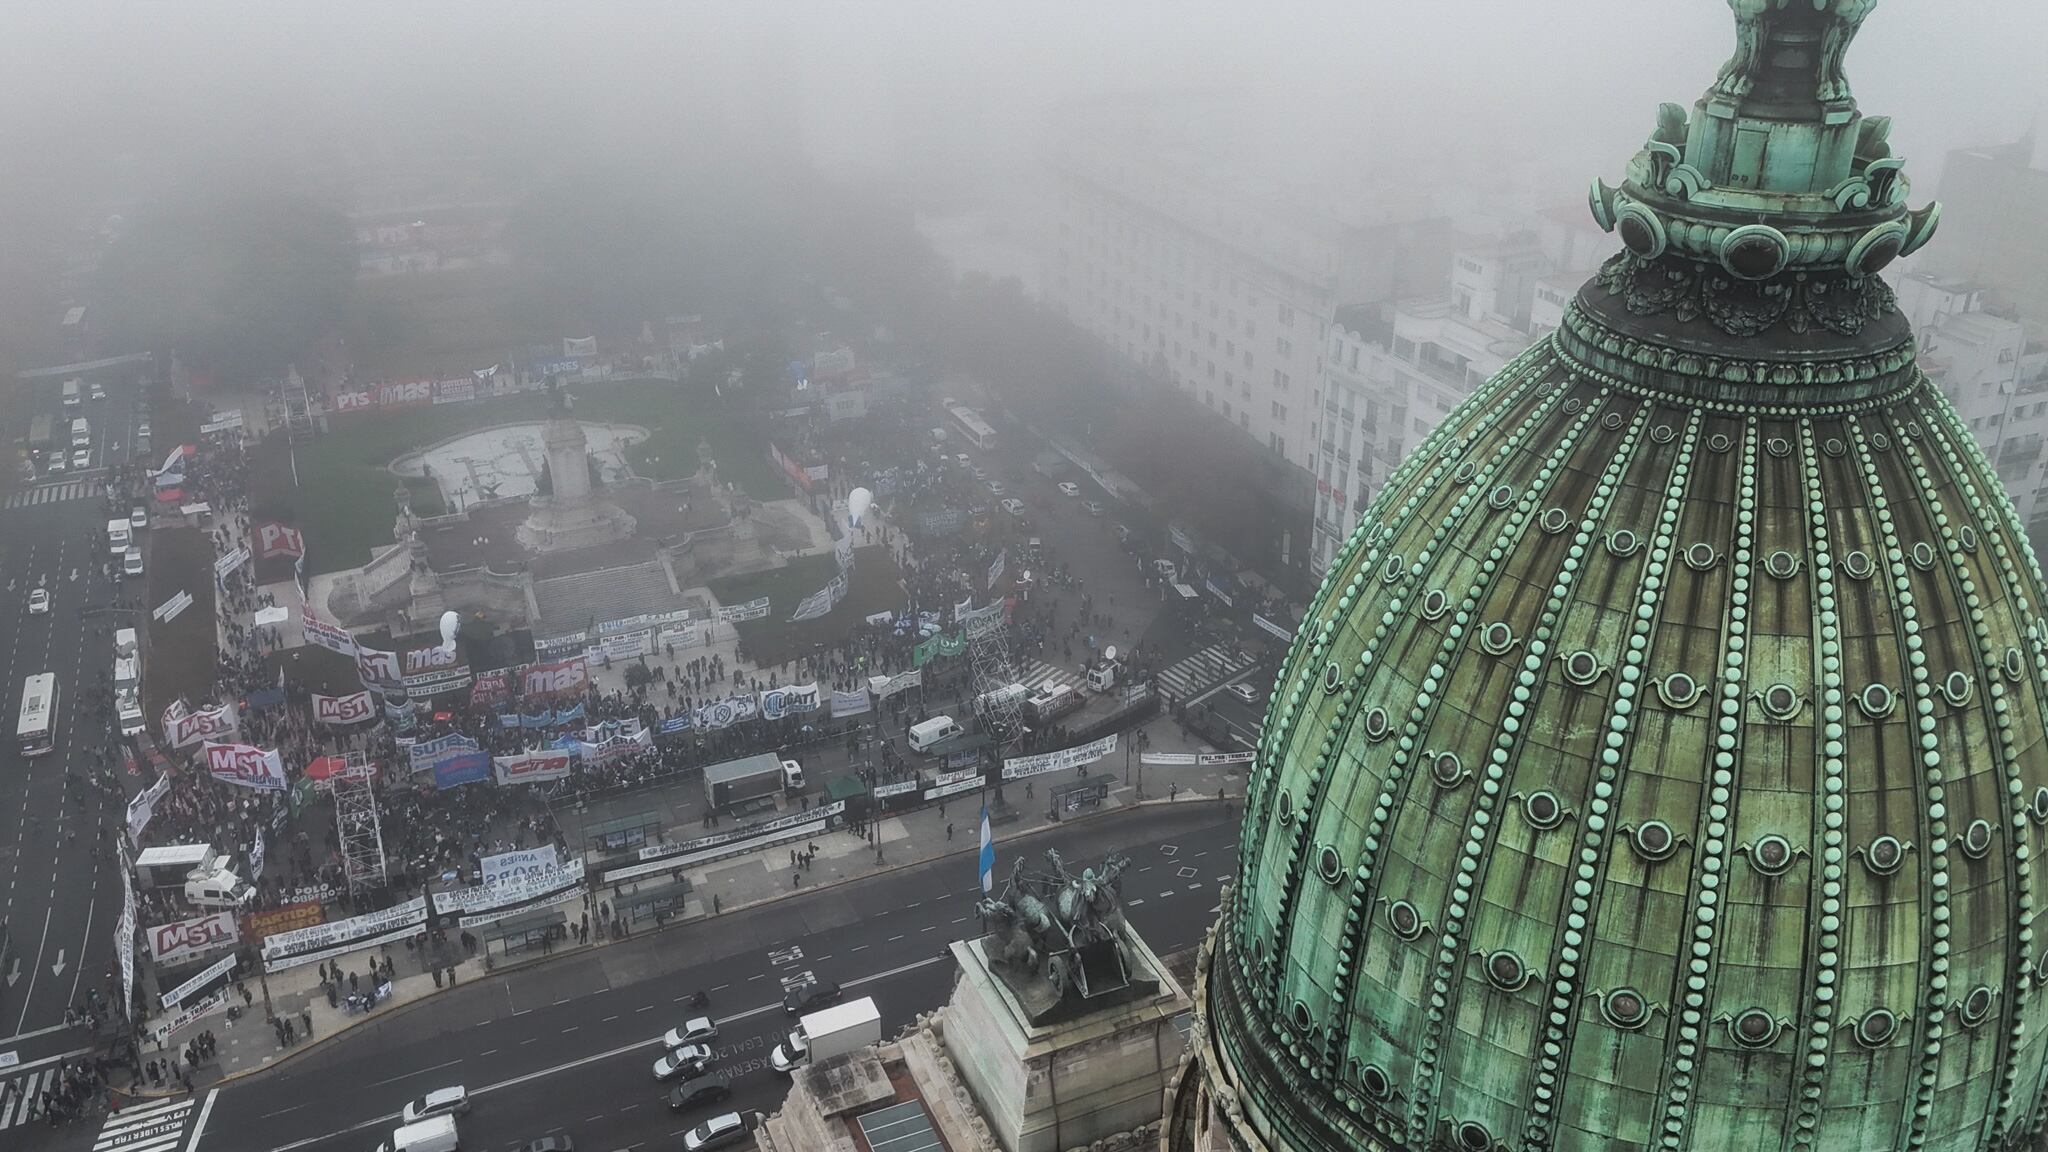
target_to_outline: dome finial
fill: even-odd
[[[1825,105],[1848,103],[1853,97],[1842,67],[1846,50],[1878,0],[1727,0],[1736,19],[1737,47],[1707,95],[1743,103],[1754,95],[1772,104],[1815,102]]]

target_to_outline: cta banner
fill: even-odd
[[[557,850],[552,844],[536,848],[502,853],[484,857],[480,861],[481,881],[485,887],[494,887],[511,880],[522,879],[558,868]]]
[[[1004,760],[1001,775],[1004,780],[1013,780],[1077,767],[1095,762],[1115,751],[1119,737],[1114,733],[1098,740],[1056,751]]]
[[[814,711],[819,707],[819,690],[815,682],[807,685],[761,690],[759,712],[762,718],[771,720]]]
[[[216,736],[230,736],[237,730],[238,722],[234,707],[227,703],[197,712],[182,712],[174,720],[167,710],[164,724],[167,741],[171,747],[181,749]]]
[[[261,521],[254,526],[257,559],[266,559],[280,555],[304,557],[305,549],[302,533],[298,530],[276,521]]]
[[[287,785],[281,754],[276,750],[265,750],[244,744],[218,744],[209,741],[203,746],[209,775],[222,782],[262,791],[283,791]]]
[[[239,928],[232,913],[221,912],[147,928],[145,936],[152,960],[160,964],[175,962],[223,946],[233,945],[240,940]]]
[[[314,718],[317,723],[341,726],[360,723],[374,718],[376,712],[370,691],[365,690],[345,696],[333,697],[316,694],[312,695]]]
[[[346,630],[334,624],[319,620],[308,613],[302,613],[302,628],[307,642],[352,658],[357,655],[357,646],[351,634]]]
[[[565,778],[571,773],[573,758],[565,752],[541,751],[496,758],[492,761],[497,781],[500,785],[529,784]]]
[[[586,659],[580,655],[569,659],[526,666],[522,679],[522,695],[529,697],[550,697],[582,694],[588,688],[589,678]]]

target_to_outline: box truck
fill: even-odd
[[[774,754],[764,753],[709,765],[703,770],[707,802],[712,809],[722,809],[761,797],[774,795],[785,790],[787,781],[783,760]]]
[[[804,1064],[824,1061],[880,1042],[879,1012],[872,997],[863,997],[800,1017],[798,1025],[771,1054],[771,1067],[788,1074]]]

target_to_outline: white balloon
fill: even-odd
[[[460,624],[460,616],[456,611],[445,611],[440,620],[440,630],[443,640],[442,649],[449,652],[454,649]]]
[[[848,498],[849,519],[852,526],[859,527],[866,511],[872,506],[873,493],[865,487],[857,487],[850,492]]]

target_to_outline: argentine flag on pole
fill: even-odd
[[[987,806],[984,800],[980,817],[980,839],[979,866],[981,889],[986,897],[992,890],[995,855]]]

